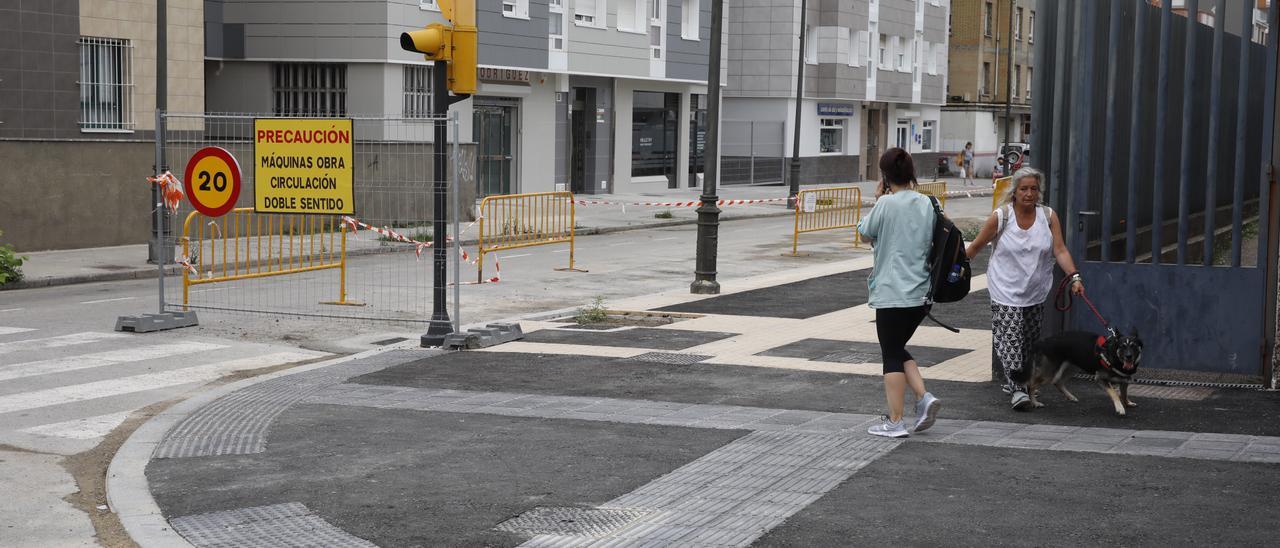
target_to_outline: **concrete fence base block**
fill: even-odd
[[[159,331],[195,326],[199,323],[195,311],[187,311],[183,312],[168,312],[160,314],[144,314],[140,316],[122,316],[118,318],[114,331],[120,331],[140,333]]]
[[[518,323],[494,323],[482,328],[474,328],[462,333],[452,333],[447,336],[443,346],[448,349],[470,349],[483,348],[518,340],[523,338],[523,333]]]

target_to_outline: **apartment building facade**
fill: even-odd
[[[1009,142],[1029,142],[1032,127],[1031,112],[1036,6],[1035,0],[952,0],[949,64],[950,77],[946,104],[943,108],[943,149],[953,157],[969,142],[973,143],[977,176],[990,176],[1000,146],[1005,142],[1007,125]]]
[[[0,0],[0,166],[0,227],[2,243],[10,243],[23,251],[144,243],[150,233],[150,190],[144,177],[153,175],[156,92],[156,45],[157,3],[153,0]],[[171,109],[204,110],[203,0],[167,0],[167,101]]]
[[[805,21],[806,51],[799,52],[798,41],[801,31],[801,0],[745,0],[729,4],[729,76],[724,94],[722,173],[724,184],[782,181],[788,160],[792,157],[796,119],[797,72],[801,53],[805,63],[803,93],[799,102],[801,184],[848,182],[879,178],[877,159],[885,149],[896,146],[912,151],[921,176],[932,175],[939,146],[941,110],[948,76],[946,63],[948,0],[808,0]]]
[[[462,140],[476,143],[476,181],[478,195],[566,190],[582,193],[659,192],[695,184],[702,160],[699,149],[704,128],[711,0],[478,0],[477,5],[479,88],[477,95],[452,107],[460,114]],[[435,0],[386,0],[375,2],[209,0],[207,66],[209,111],[295,113],[300,115],[422,117],[430,112],[431,67],[421,56],[400,50],[398,34],[443,20]],[[302,86],[318,86],[332,97],[324,112],[297,112],[289,105]]]

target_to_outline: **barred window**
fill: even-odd
[[[346,115],[346,64],[296,63],[278,63],[274,65],[273,111],[276,116],[333,117]]]
[[[81,113],[79,123],[83,131],[131,130],[134,126],[132,107],[133,83],[131,69],[132,48],[128,40],[107,38],[81,37],[78,42],[80,51],[80,67],[79,84]]]
[[[403,69],[403,115],[408,118],[426,118],[432,116],[431,100],[432,78],[432,69],[428,66],[411,66],[405,65]]]

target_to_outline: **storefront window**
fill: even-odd
[[[826,154],[843,152],[845,119],[824,118],[820,120],[820,153]]]
[[[932,151],[934,148],[933,140],[934,142],[935,121],[927,120],[923,122],[921,142],[922,151]]]
[[[675,184],[676,159],[678,148],[678,130],[680,94],[676,93],[642,92],[634,92],[632,127],[632,140],[633,154],[632,177],[666,176],[670,187]]]

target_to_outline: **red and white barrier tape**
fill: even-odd
[[[500,259],[495,253],[493,256],[494,260],[495,276],[475,282],[461,282],[457,285],[478,285],[486,283],[497,283],[501,281],[500,264]],[[461,260],[469,265],[475,265],[479,259],[472,259],[465,249],[461,246],[458,246]],[[450,286],[455,285],[451,283]]]
[[[160,186],[163,199],[163,204],[169,209],[171,213],[176,214],[180,201],[184,197],[184,193],[182,189],[183,185],[171,172],[167,171],[157,177],[147,177],[148,181]]]
[[[671,202],[626,202],[591,200],[572,200],[577,205],[613,205],[630,206],[653,207],[696,207],[702,204],[701,200],[693,201]],[[729,206],[779,202],[786,202],[789,198],[782,198],[758,199],[723,199],[716,202],[716,206]]]
[[[199,273],[195,266],[191,262],[188,256],[182,256],[175,260],[175,263],[181,266],[186,270],[197,277],[199,277]]]

